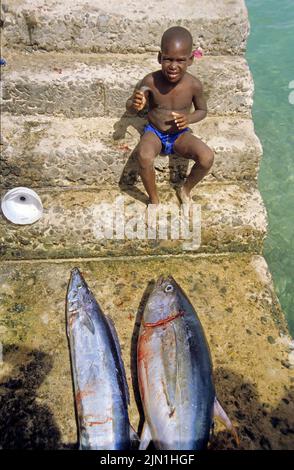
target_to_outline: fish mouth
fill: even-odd
[[[73,286],[77,284],[79,285],[76,287],[85,287],[86,285],[83,275],[79,268],[75,267],[71,270],[70,282],[72,285]]]
[[[156,289],[157,287],[161,287],[161,286],[165,280],[164,276],[162,275],[160,275],[155,284]]]
[[[157,280],[155,284],[155,287],[161,287],[164,283],[168,282],[172,282],[176,283],[175,282],[174,278],[170,275],[169,275],[166,277],[165,277],[162,275],[160,275],[160,276]]]
[[[85,292],[89,293],[89,289],[83,277],[83,275],[79,269],[80,268],[74,267],[71,271],[71,273],[68,285],[67,292],[67,299],[69,299],[72,301],[77,301],[77,299],[81,296],[81,292]]]
[[[71,274],[74,275],[81,275],[81,273],[79,269],[80,268],[75,267],[71,270]]]

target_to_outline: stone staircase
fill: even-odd
[[[1,431],[3,447],[67,448],[75,445],[76,431],[64,318],[64,302],[70,270],[75,265],[80,267],[103,309],[114,318],[121,341],[131,392],[130,416],[135,426],[139,420],[134,367],[134,337],[149,282],[160,273],[171,273],[187,292],[203,323],[212,352],[217,390],[224,406],[238,425],[243,449],[290,448],[290,378],[293,357],[285,323],[262,252],[263,241],[266,234],[266,214],[256,182],[262,149],[254,131],[251,115],[253,83],[244,55],[248,30],[247,12],[243,1],[179,0],[173,12],[167,0],[146,4],[132,0],[103,2],[99,0],[58,2],[54,0],[14,0],[4,6],[3,53],[8,65],[2,69],[2,120],[1,195],[14,186],[28,186],[37,190],[44,205],[44,217],[33,226],[15,226],[0,217],[0,340],[3,344],[4,360],[0,370],[0,421],[6,425]],[[187,27],[192,33],[195,45],[204,48],[204,58],[195,61],[190,70],[203,81],[209,109],[209,117],[193,127],[194,132],[215,150],[215,163],[211,173],[194,191],[193,201],[201,205],[202,221],[201,246],[186,250],[182,240],[99,240],[96,235],[97,209],[102,202],[111,203],[119,196],[124,195],[127,209],[136,204],[144,213],[146,199],[138,176],[133,152],[146,119],[125,114],[125,101],[140,78],[157,67],[156,54],[162,33],[167,27],[177,24]],[[185,159],[158,157],[155,163],[161,201],[177,204],[174,190],[189,170]],[[219,425],[211,448],[234,448],[234,443]]]

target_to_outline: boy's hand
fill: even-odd
[[[173,117],[174,115],[174,120],[179,130],[182,130],[188,126],[189,122],[189,120],[188,115],[184,114],[176,113],[177,112],[172,112]]]
[[[134,92],[133,97],[133,101],[132,105],[135,110],[137,111],[141,111],[145,106],[147,101],[143,91],[140,91],[138,90]]]

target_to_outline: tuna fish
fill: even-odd
[[[113,450],[129,449],[131,445],[130,426],[128,415],[129,393],[117,335],[111,320],[105,316],[78,269],[73,268],[67,294],[67,333],[69,341],[74,389],[77,420],[78,424],[80,449]]]
[[[212,372],[212,363],[209,349],[201,323],[194,309],[184,292],[172,277],[164,279],[160,276],[146,304],[139,334],[137,359],[139,388],[145,416],[145,421],[141,438],[140,449],[146,449],[151,439],[157,449],[166,450],[199,450],[207,447],[213,422],[214,409],[220,419],[233,431],[232,425],[216,398]]]

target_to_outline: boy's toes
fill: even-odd
[[[190,204],[192,202],[191,195],[185,191],[184,187],[182,186],[176,190],[178,191],[176,192],[179,199],[182,204]]]
[[[149,198],[147,202],[147,206],[150,205],[156,205],[156,206],[160,205],[160,203],[159,199],[155,198],[157,199],[153,199]]]

